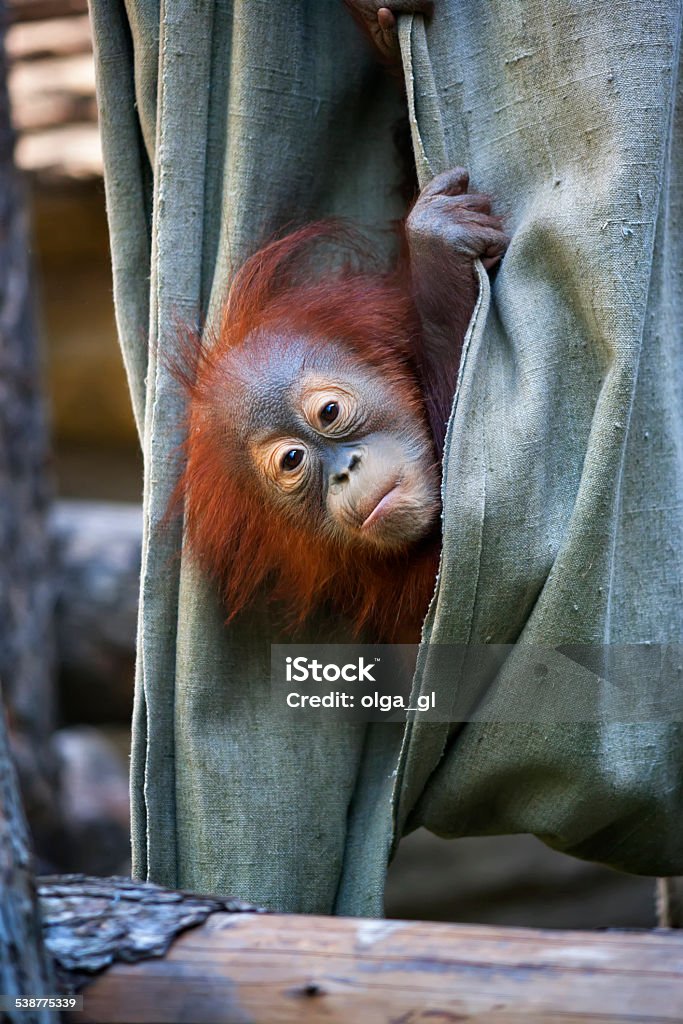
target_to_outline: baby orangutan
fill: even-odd
[[[344,230],[326,223],[307,226],[263,248],[247,261],[232,283],[213,344],[198,348],[190,366],[180,369],[189,393],[187,460],[180,487],[185,509],[187,543],[194,559],[219,582],[229,619],[236,615],[264,588],[292,624],[301,622],[322,604],[344,616],[371,641],[415,642],[434,587],[440,543],[440,458],[457,376],[463,338],[478,294],[472,261],[479,256],[489,268],[501,258],[508,241],[487,197],[467,193],[468,175],[460,168],[438,175],[421,193],[405,223],[407,256],[391,275],[342,267],[311,272],[312,251],[320,241],[344,241]]]

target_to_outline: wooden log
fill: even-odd
[[[33,21],[59,17],[87,14],[87,0],[10,0],[7,6],[10,22]]]
[[[52,870],[65,870],[103,876],[127,874],[130,869],[130,835],[128,761],[130,738],[129,728],[103,729],[87,724],[58,729],[52,739],[60,761],[60,802],[66,827],[64,856],[50,866]]]
[[[63,57],[92,52],[92,39],[89,18],[87,14],[63,18],[50,18],[45,20],[30,22],[18,22],[12,25],[6,35],[6,53],[11,64],[20,61],[35,61],[50,57]]]
[[[56,845],[62,826],[56,811],[57,767],[49,742],[54,726],[55,664],[53,621],[54,596],[51,547],[46,515],[52,497],[49,468],[49,447],[40,369],[41,361],[33,314],[25,197],[13,158],[13,134],[10,123],[3,40],[4,4],[0,2],[0,675],[9,716],[10,736],[24,804],[39,854]]]
[[[92,122],[94,127],[97,122],[97,115],[93,58],[91,53],[82,53],[67,57],[54,57],[33,61],[21,61],[15,64],[10,72],[9,81],[14,127],[21,132],[35,132],[56,127],[62,124]]]
[[[19,797],[17,781],[10,753],[0,692],[0,995],[12,998],[27,996],[45,997],[54,993],[55,987],[51,963],[43,946],[41,924],[30,864],[28,833]],[[0,1009],[0,1020],[15,1024],[52,1024],[56,1016],[47,1009],[28,1013],[11,1010],[8,1006],[3,1013]]]
[[[23,134],[18,141],[16,157],[18,167],[41,186],[67,186],[79,182],[99,181],[102,176],[102,160],[99,130],[95,123],[79,122],[54,127],[36,132]]]
[[[157,885],[116,876],[104,878],[82,875],[56,875],[40,877],[38,890],[46,945],[66,986],[70,990],[90,975],[118,960],[133,962],[148,957],[162,957],[168,950],[174,937],[184,930],[204,922],[213,912],[242,913],[265,913],[260,908],[236,899],[207,896],[167,889]]]
[[[84,1011],[69,1019],[82,1022],[191,1022],[228,1024],[310,1022],[373,1024],[472,1021],[494,1024],[578,1024],[582,1022],[680,1022],[683,1018],[683,938],[676,932],[636,933],[594,933],[545,931],[405,922],[274,915],[234,915],[214,912],[202,926],[180,934],[163,957],[131,964],[117,962],[84,988]]]
[[[81,989],[85,1008],[70,1018],[73,1022],[197,1022],[286,1024],[296,1021],[372,1024],[472,1021],[558,1024],[680,1021],[683,1017],[683,936],[676,932],[567,932],[373,920],[254,914],[255,908],[241,902],[180,893],[125,879],[101,879],[67,876],[41,880],[40,892],[46,940],[67,990]]]
[[[56,608],[56,627],[62,713],[69,722],[129,722],[131,711],[142,530],[142,513],[140,505],[62,500],[55,504],[51,522],[55,553],[57,601]]]

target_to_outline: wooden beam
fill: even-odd
[[[65,185],[70,183],[100,180],[102,173],[102,162],[99,130],[95,123],[73,123],[33,133],[22,134],[17,141],[16,160],[19,168],[42,185]]]
[[[67,57],[79,54],[92,54],[91,30],[88,14],[64,18],[50,18],[42,21],[26,22],[17,22],[10,27],[6,36],[6,52],[10,65],[19,61],[33,62],[48,58]]]
[[[275,915],[260,916],[214,913],[203,925],[176,938],[165,957],[132,964],[117,963],[84,990],[85,1011],[72,1017],[80,1022],[191,1022],[225,1024],[311,1022],[334,1024],[428,1024],[473,1021],[491,1024],[577,1024],[581,1022],[680,1022],[683,1018],[683,937],[677,932],[635,933],[558,932],[406,922]]]
[[[55,566],[57,652],[60,671],[61,711],[69,722],[129,722],[132,704],[132,691],[142,534],[142,510],[140,505],[63,500],[54,504],[51,521]]]
[[[82,53],[67,57],[53,57],[32,61],[21,61],[15,64],[10,72],[9,83],[15,128],[21,132],[34,132],[64,124],[83,122],[97,124],[94,70],[92,54]]]
[[[6,48],[10,63],[9,83],[14,125],[19,134],[15,157],[19,168],[44,185],[63,185],[78,181],[99,180],[102,175],[102,160],[96,108],[94,68],[89,20],[83,3],[35,3],[21,0],[12,9],[17,19],[8,30]]]
[[[87,0],[10,0],[8,7],[9,20],[13,22],[32,21],[58,17],[82,15],[87,12]]]

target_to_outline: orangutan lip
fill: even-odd
[[[397,482],[382,496],[372,511],[363,522],[361,526],[361,531],[370,527],[378,520],[382,518],[386,510],[387,506],[391,504],[391,497],[400,488]]]

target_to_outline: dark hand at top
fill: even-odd
[[[402,13],[419,13],[430,17],[434,8],[433,0],[343,0],[355,19],[370,39],[381,57],[387,62],[394,63],[400,61],[396,15]]]

